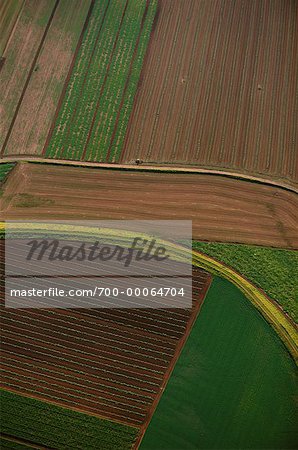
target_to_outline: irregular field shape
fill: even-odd
[[[0,183],[2,183],[6,178],[10,171],[14,166],[14,164],[12,163],[3,163],[5,164],[0,164]]]
[[[20,164],[6,181],[2,198],[2,220],[17,219],[75,219],[80,210],[82,219],[182,219],[193,219],[193,238],[200,240],[235,242],[277,247],[298,248],[297,219],[297,195],[280,188],[217,176],[202,175],[155,173],[149,172],[143,173],[35,164]],[[29,196],[32,202],[22,207],[24,196]]]
[[[116,158],[121,148],[142,64],[149,38],[156,7],[156,0],[104,0],[96,0],[76,61],[48,146],[45,150],[45,155],[52,158],[94,161],[102,161]]]
[[[251,448],[294,449],[297,435],[295,426],[297,422],[297,410],[294,399],[297,386],[297,370],[294,362],[273,330],[263,319],[240,291],[226,280],[216,278],[211,285],[202,308],[151,421],[140,447],[141,450],[156,449],[164,450],[178,448],[188,449]]]
[[[65,406],[136,426],[142,425],[151,415],[151,408],[167,376],[183,338],[199,309],[210,281],[210,275],[199,269],[194,269],[193,288],[193,309],[140,310],[136,309],[70,310],[48,310],[44,309],[24,310],[2,308],[1,320],[2,338],[2,372],[1,379],[2,387],[17,393],[22,393]],[[0,243],[4,256],[4,244],[3,239]],[[2,307],[4,297],[2,289]]]
[[[297,99],[296,93],[298,73],[296,53],[298,37],[297,22],[297,2],[278,0],[251,1],[201,0],[178,1],[160,0],[157,18],[142,72],[141,83],[129,124],[121,162],[128,163],[140,157],[144,162],[183,165],[190,164],[200,167],[222,168],[294,180],[298,179],[297,148]]]
[[[5,147],[5,155],[15,155],[24,154],[28,155],[41,154],[44,147],[62,90],[68,74],[90,5],[91,0],[72,0],[71,8],[68,0],[60,0],[44,40],[28,85],[23,93],[24,96],[20,105],[17,116]]]
[[[269,297],[277,302],[282,306],[283,310],[287,312],[295,322],[298,322],[298,303],[296,300],[296,268],[298,264],[298,251],[273,248],[267,248],[258,246],[204,242],[193,242],[193,249],[198,250],[223,262],[238,271],[266,293]]]

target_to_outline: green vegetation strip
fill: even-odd
[[[298,322],[298,298],[296,275],[296,268],[298,264],[298,251],[268,248],[250,245],[198,242],[193,242],[193,248],[219,260],[232,267],[246,277],[265,292],[268,296],[278,302],[288,314],[292,317],[295,322]]]
[[[113,0],[96,0],[75,63],[50,141],[45,156],[53,158],[94,161],[118,161],[122,147],[135,94],[157,7],[157,0],[129,0],[125,1]]]
[[[1,437],[0,435],[0,447],[1,449],[18,450],[30,449],[37,448],[41,448],[38,446],[34,447],[28,443],[23,443],[17,442],[13,439],[15,438],[6,438],[3,436]]]
[[[237,286],[273,327],[276,331],[292,355],[296,363],[298,362],[298,333],[296,325],[286,316],[281,308],[271,300],[253,284],[247,279],[230,267],[211,257],[193,250],[192,254],[193,264],[206,270],[211,273],[222,276]],[[28,231],[35,233],[40,233],[45,232],[50,234],[56,232],[63,234],[64,232],[71,233],[75,236],[96,236],[97,228],[60,224],[15,223],[10,225],[10,232],[21,233]],[[111,242],[119,244],[127,242],[130,237],[130,232],[124,231],[106,229],[104,235],[101,230],[101,238],[106,239],[106,242]],[[187,250],[179,245],[169,243],[162,240],[157,240],[158,245],[166,245],[171,257],[177,260],[185,260]],[[5,224],[0,222],[0,232],[5,230]],[[144,238],[148,237],[144,234]]]
[[[3,390],[1,390],[1,432],[19,439],[23,439],[38,445],[59,449],[67,449],[74,448],[106,450],[130,449],[134,443],[138,430],[132,427],[87,415],[83,413],[70,410],[34,399],[22,396]]]
[[[230,267],[200,252],[194,251],[193,254],[193,261],[194,265],[201,267],[210,272],[225,278],[237,286],[245,295],[256,308],[260,311],[263,316],[272,326],[283,341],[297,364],[298,362],[298,335],[297,326],[286,316],[281,307],[272,301],[253,284],[247,279]]]
[[[296,449],[296,437],[297,409],[295,403],[295,394],[297,386],[297,376],[295,364],[272,329],[238,289],[226,280],[215,278],[210,288],[201,310],[144,437],[140,450],[169,450],[226,449]]]
[[[4,181],[7,176],[14,166],[16,164],[12,163],[1,163],[0,166],[0,183]]]

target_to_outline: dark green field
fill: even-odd
[[[298,318],[297,286],[295,286],[296,272],[296,268],[298,264],[298,251],[263,247],[251,245],[199,242],[193,242],[193,248],[217,259],[229,265],[246,277],[273,299],[278,302],[289,315],[297,322]]]
[[[212,284],[189,338],[177,363],[140,447],[142,450],[239,449],[283,449],[296,448],[297,438],[295,427],[297,421],[294,398],[297,379],[294,362],[275,333],[238,289],[224,279],[216,278]]]
[[[0,164],[0,182],[4,181],[4,180],[8,174],[15,164],[13,163],[2,163],[4,164]]]
[[[101,419],[29,398],[20,396],[3,390],[1,392],[1,433],[39,445],[57,449],[72,449],[120,450],[130,449],[135,439],[137,433],[137,429],[110,421]],[[11,443],[6,441],[3,445],[1,441],[1,448],[18,448],[22,448],[17,446],[13,447]]]

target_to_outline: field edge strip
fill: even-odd
[[[97,414],[93,414],[83,411],[78,408],[66,407],[57,402],[50,400],[46,400],[42,397],[30,395],[10,388],[0,386],[1,401],[3,401],[3,396],[10,396],[9,401],[18,400],[16,401],[26,402],[21,406],[32,408],[37,407],[42,409],[45,416],[49,412],[51,425],[54,429],[58,426],[55,422],[55,415],[61,414],[62,419],[64,415],[68,419],[74,418],[76,420],[87,420],[86,437],[89,434],[87,428],[93,424],[97,423],[100,428],[108,430],[109,427],[116,427],[114,430],[116,434],[122,430],[129,430],[129,432],[133,433],[132,442],[130,442],[130,446],[132,446],[137,438],[139,431],[139,427],[120,421],[101,416]],[[38,443],[39,442],[30,442],[31,446],[34,443],[35,447],[30,446],[29,448],[36,448],[44,450],[53,450],[58,447],[54,446],[54,447]],[[27,440],[22,437],[5,433],[1,428],[0,438],[6,434],[10,441],[16,440]],[[91,434],[92,439],[96,439],[96,436]],[[69,432],[68,425],[67,427],[67,432]],[[2,427],[5,431],[5,426]],[[62,448],[67,448],[63,446]]]
[[[28,155],[17,156],[17,155],[3,156],[0,161],[0,165],[6,163],[21,163],[44,164],[66,166],[71,166],[81,168],[98,169],[133,172],[150,172],[163,173],[200,175],[221,176],[227,178],[274,187],[298,194],[298,185],[295,183],[280,181],[251,174],[251,175],[239,172],[231,172],[226,170],[222,170],[203,168],[179,167],[152,165],[134,165],[114,163],[107,163],[95,162],[55,159],[40,158]]]
[[[203,253],[197,251],[193,251],[193,262],[195,266],[200,267],[216,275],[223,277],[231,282],[243,292],[246,297],[262,315],[268,323],[272,326],[287,348],[294,359],[297,366],[298,364],[298,333],[297,326],[276,302],[272,300],[259,288],[258,288],[250,281],[238,272],[227,265]]]
[[[135,429],[139,431],[140,427],[124,421],[117,419],[112,418],[112,419],[97,413],[90,412],[73,406],[67,406],[63,405],[59,402],[51,399],[44,399],[43,394],[39,395],[31,395],[17,390],[11,387],[4,387],[0,385],[0,394],[3,392],[7,392],[23,398],[26,398],[38,402],[48,405],[51,405],[60,409],[81,414],[90,417],[96,418],[103,421],[113,423]]]
[[[253,305],[257,308],[266,320],[275,330],[293,357],[296,364],[298,367],[298,333],[297,326],[283,310],[281,306],[271,299],[259,288],[238,272],[224,263],[217,260],[199,251],[192,250],[193,261],[193,265],[197,267],[202,268],[212,274],[219,275],[227,279],[239,288]],[[10,229],[16,232],[22,232],[27,229],[27,230],[39,232],[43,230],[53,232],[54,230],[60,232],[66,231],[81,235],[88,234],[95,235],[97,230],[91,227],[87,227],[72,225],[36,223],[23,223],[18,223],[10,224]],[[188,250],[180,245],[170,242],[166,242],[159,239],[158,243],[167,245],[172,251],[177,260],[183,261]],[[105,237],[114,241],[124,242],[130,234],[128,231],[122,232],[119,230],[106,229],[105,233]],[[5,222],[0,222],[0,236],[5,234]]]

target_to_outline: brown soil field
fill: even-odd
[[[166,381],[199,310],[211,280],[211,276],[202,270],[193,268],[193,307],[188,309],[166,309],[162,310],[150,309],[84,309],[76,310],[22,309],[1,308],[1,328],[2,332],[1,359],[2,372],[1,383],[4,388],[52,402],[137,426],[141,426],[150,419],[155,403],[161,394]],[[4,240],[0,244],[2,276],[2,307],[4,298],[3,293]]]
[[[294,1],[276,0],[214,0],[210,1],[196,0],[160,0],[158,14],[142,73],[138,93],[130,120],[122,156],[121,163],[129,163],[138,157],[147,163],[176,164],[189,164],[200,167],[235,169],[242,172],[292,180],[298,180],[297,147],[297,90],[298,68],[297,62],[298,30],[297,25],[298,3]]]
[[[136,172],[118,171],[53,165],[47,164],[19,163],[13,170],[4,185],[1,200],[1,220],[26,219],[38,220],[47,219],[76,219],[79,213],[81,219],[188,219],[193,221],[193,238],[199,240],[253,244],[294,249],[298,248],[297,218],[298,210],[298,198],[296,194],[280,188],[225,177],[199,174]]]
[[[13,29],[16,23],[19,14],[22,7],[24,3],[24,0],[1,0],[0,7],[0,28],[1,32],[0,37],[0,57],[2,56]]]
[[[74,0],[70,9],[68,0],[61,0],[54,2],[27,2],[19,21],[14,31],[13,36],[4,56],[6,57],[2,72],[3,79],[0,88],[5,87],[7,93],[3,101],[3,117],[1,125],[3,130],[2,137],[0,142],[2,155],[33,154],[41,153],[45,143],[64,85],[68,75],[83,28],[91,2],[91,0]],[[24,49],[24,39],[27,43]]]
[[[21,12],[13,33],[4,53],[5,61],[1,70],[0,87],[0,92],[2,93],[0,107],[0,152],[3,153],[3,148],[13,121],[17,113],[20,100],[24,89],[32,71],[35,58],[42,40],[55,5],[55,0],[26,0]]]

